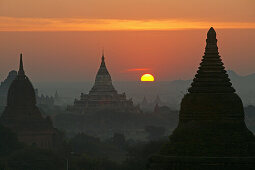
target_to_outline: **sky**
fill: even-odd
[[[216,29],[220,53],[227,69],[231,69],[243,75],[255,72],[255,55],[253,50],[255,43],[255,0],[192,0],[188,1],[182,0],[91,0],[0,0],[0,80],[4,79],[10,70],[17,69],[19,53],[23,52],[25,69],[29,77],[35,81],[89,81],[93,80],[100,63],[102,48],[105,52],[106,62],[113,79],[117,81],[138,81],[143,73],[150,73],[154,75],[156,81],[165,81],[179,79],[189,79],[194,76],[204,51],[207,30],[212,26]]]

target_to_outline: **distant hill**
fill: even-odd
[[[228,70],[228,73],[234,88],[235,88],[237,92],[240,96],[241,97],[243,102],[245,106],[250,105],[255,105],[255,73],[244,76],[239,75],[235,72],[231,70]]]

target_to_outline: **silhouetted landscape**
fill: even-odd
[[[93,0],[42,0],[8,1],[2,0],[0,4],[0,170],[255,170],[255,78],[254,60],[255,28],[255,1],[232,0],[216,1],[193,0],[189,1],[179,0],[160,1],[156,0],[109,0],[105,1]]]
[[[24,70],[22,54],[20,56],[19,72],[11,71],[6,79],[1,84],[1,104],[3,112],[1,116],[1,160],[0,165],[2,169],[65,169],[118,169],[171,169],[176,159],[180,162],[176,165],[181,169],[186,168],[226,168],[226,164],[232,156],[244,157],[241,162],[233,159],[227,168],[251,168],[254,164],[252,156],[254,152],[254,135],[245,127],[244,116],[248,128],[255,133],[255,109],[253,105],[251,84],[255,83],[253,75],[241,76],[232,71],[228,71],[229,78],[217,53],[216,34],[213,28],[208,31],[206,51],[199,70],[193,81],[185,80],[157,83],[168,89],[161,88],[157,89],[156,84],[151,84],[143,90],[155,89],[143,94],[141,89],[135,87],[134,83],[126,84],[126,89],[135,89],[133,93],[144,98],[139,102],[133,102],[132,98],[127,98],[126,93],[118,93],[112,82],[111,76],[107,69],[104,54],[102,55],[101,62],[94,84],[87,94],[82,92],[79,98],[72,99],[74,103],[70,103],[71,96],[60,97],[58,88],[52,96],[39,94],[39,90],[34,88]],[[190,160],[184,161],[184,156],[208,156],[199,163],[195,163]],[[239,89],[240,93],[246,101],[244,109],[241,101],[231,83],[230,78]],[[145,95],[158,94],[154,101],[148,101]],[[222,164],[214,165],[206,164],[207,161],[226,162]],[[180,105],[179,97],[182,93],[186,93]],[[159,96],[164,93],[172,96],[164,95],[165,103]],[[169,159],[169,163],[164,163],[165,159]],[[167,137],[171,134],[170,143]],[[235,135],[230,133],[235,129]],[[61,93],[68,95],[68,91]],[[168,101],[175,100],[175,104]],[[225,145],[230,146],[224,150]],[[181,110],[175,109],[181,106]],[[195,114],[188,116],[190,112]],[[218,157],[218,161],[213,158]],[[209,58],[213,56],[214,60]]]

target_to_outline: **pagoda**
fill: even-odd
[[[161,150],[159,154],[151,157],[150,162],[150,169],[161,170],[216,170],[229,170],[254,169],[255,165],[255,138],[251,131],[246,126],[244,120],[244,111],[242,101],[235,91],[226,72],[218,51],[216,33],[211,27],[207,34],[206,46],[203,58],[199,68],[187,93],[182,99],[179,117],[179,123],[177,127],[169,138],[171,140]]]
[[[105,59],[104,55],[102,55],[100,68],[99,69],[96,76],[94,85],[87,95],[82,93],[81,92],[80,99],[75,99],[74,103],[72,106],[68,106],[67,109],[69,111],[79,113],[85,113],[92,112],[100,110],[109,109],[122,112],[140,112],[140,111],[139,107],[135,106],[134,105],[132,99],[127,99],[126,95],[125,93],[119,94],[112,84],[112,81],[111,76],[108,71],[105,63]]]
[[[54,148],[58,133],[56,129],[52,127],[52,123],[49,117],[44,118],[36,105],[36,100],[35,91],[32,84],[29,79],[25,74],[23,67],[22,54],[20,56],[20,64],[18,73],[16,77],[12,82],[9,88],[8,92],[7,101],[7,105],[3,113],[0,118],[0,123],[4,126],[8,128],[18,135],[18,140],[28,145],[35,145],[38,147],[48,149]]]

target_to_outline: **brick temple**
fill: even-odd
[[[8,91],[7,101],[7,105],[3,113],[0,118],[0,123],[4,126],[8,128],[18,135],[18,140],[28,145],[35,145],[41,148],[50,149],[54,148],[57,142],[58,136],[58,132],[53,126],[51,121],[49,117],[44,118],[36,105],[36,100],[35,91],[32,84],[29,79],[26,75],[23,68],[22,53],[20,59],[20,64],[18,73],[16,77],[12,82]]]
[[[104,55],[102,55],[101,62],[101,64],[97,73],[94,84],[92,88],[87,95],[82,93],[81,92],[80,99],[75,99],[74,103],[72,106],[68,106],[67,110],[72,112],[85,113],[92,112],[105,109],[109,109],[114,110],[118,112],[140,112],[140,110],[138,106],[134,106],[132,99],[127,99],[126,95],[125,93],[119,94],[115,88],[114,87],[112,83],[111,75],[110,75],[106,66],[105,59]]]
[[[216,33],[211,27],[207,34],[206,46],[204,56],[187,94],[182,99],[179,117],[179,123],[177,127],[169,138],[169,142],[163,147],[158,155],[154,155],[150,161],[150,169],[155,170],[229,170],[254,169],[255,165],[255,138],[252,132],[246,126],[244,119],[244,111],[242,101],[233,88],[222,61],[218,51]]]

